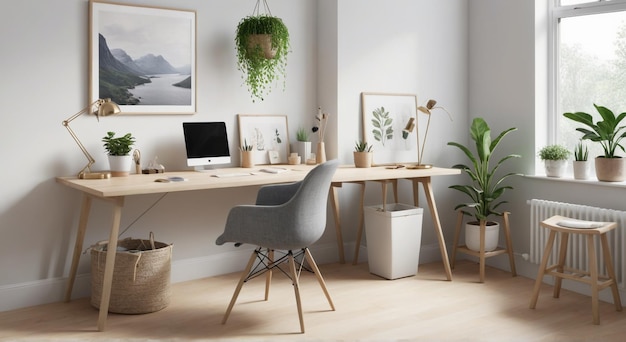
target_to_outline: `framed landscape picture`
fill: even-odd
[[[287,164],[289,152],[289,141],[286,115],[254,115],[238,114],[239,136],[239,146],[248,145],[252,145],[254,153],[253,159],[255,164]]]
[[[118,4],[91,0],[90,4],[89,61],[89,97],[91,102],[101,98],[109,98],[120,106],[122,113],[129,114],[192,114],[196,112],[196,15],[195,11]]]
[[[363,140],[373,146],[373,163],[379,165],[405,163],[417,163],[418,159],[417,144],[417,128],[410,131],[404,130],[412,118],[417,124],[417,96],[413,94],[373,93],[362,92],[361,97],[363,132]]]

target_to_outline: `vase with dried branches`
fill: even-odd
[[[318,134],[318,142],[316,152],[316,163],[318,164],[322,163],[326,161],[324,138],[326,130],[326,127],[329,115],[328,113],[323,113],[321,108],[318,108],[318,112],[316,116],[315,115],[316,122],[312,129],[313,132]]]

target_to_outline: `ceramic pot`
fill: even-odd
[[[251,34],[248,39],[248,52],[253,51],[257,46],[261,48],[263,52],[266,59],[272,59],[276,56],[277,49],[272,49],[271,40],[271,35],[267,34]]]
[[[241,167],[246,168],[253,168],[255,164],[254,163],[253,155],[254,151],[241,151]]]
[[[319,142],[317,146],[316,157],[316,163],[318,164],[326,162],[326,160],[325,147],[324,142]]]
[[[355,167],[360,168],[367,168],[371,167],[372,163],[373,156],[373,152],[360,152],[354,151],[353,154]]]
[[[130,155],[122,156],[115,156],[109,155],[108,157],[111,174],[112,177],[122,177],[129,176],[132,164],[132,158]]]
[[[309,141],[297,141],[295,145],[295,152],[301,157],[301,161],[305,163],[310,157],[311,151],[311,142]]]
[[[620,157],[613,158],[597,157],[595,160],[595,167],[597,179],[600,181],[615,182],[619,182],[623,181],[626,177],[624,159]]]
[[[589,161],[573,161],[573,167],[574,179],[581,180],[585,180],[590,178],[590,165]]]
[[[555,177],[560,178],[564,175],[566,168],[567,164],[567,160],[545,160],[544,163],[546,175],[549,177]]]
[[[465,227],[465,243],[468,248],[473,251],[480,252],[480,226],[479,222],[475,221],[473,222],[468,222]],[[496,249],[498,245],[499,235],[499,225],[497,222],[487,221],[485,229],[485,251],[487,252],[492,251]]]

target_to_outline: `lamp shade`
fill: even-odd
[[[121,112],[121,110],[117,104],[115,102],[111,101],[112,100],[108,98],[101,101],[103,101],[103,102],[98,108],[96,112],[94,114],[98,116],[107,116],[117,114]]]

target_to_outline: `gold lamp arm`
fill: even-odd
[[[90,111],[95,115],[99,122],[99,115],[106,115],[115,114],[120,112],[119,107],[109,99],[98,99],[77,113],[62,122],[62,125],[65,126],[68,131],[83,153],[89,162],[76,176],[80,179],[102,179],[111,177],[109,173],[91,173],[90,167],[95,163],[95,160],[89,153],[70,126],[69,123],[78,117]],[[107,108],[105,113],[102,110],[103,105],[109,103],[114,106]],[[93,111],[94,106],[96,106]]]

